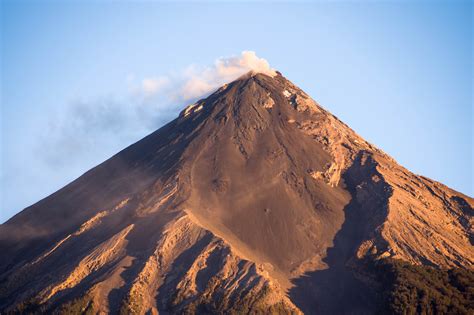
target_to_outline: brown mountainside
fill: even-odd
[[[427,178],[413,174],[362,138],[278,73],[275,77],[249,73],[185,109],[175,120],[96,167],[62,189],[19,213],[0,227],[0,309],[5,313],[38,312],[187,313],[306,313],[311,314],[372,313],[377,311],[377,284],[363,269],[363,260],[401,260],[411,264],[445,269],[457,267],[472,271],[474,262],[473,235],[473,199]]]

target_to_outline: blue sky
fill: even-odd
[[[0,223],[22,209],[47,196],[124,147],[144,136],[175,116],[189,99],[172,94],[173,88],[182,88],[190,73],[196,77],[212,67],[218,57],[237,56],[244,50],[254,51],[362,136],[385,151],[410,170],[442,182],[470,196],[474,195],[473,180],[472,7],[472,2],[402,2],[222,3],[92,2],[1,1],[1,134]],[[157,88],[151,97],[144,94],[144,80],[168,81],[166,90]]]

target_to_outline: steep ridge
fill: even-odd
[[[473,238],[473,199],[432,180],[413,174],[399,165],[390,157],[363,139],[280,74],[272,77],[263,74],[249,73],[237,80],[224,86],[208,97],[189,106],[172,122],[93,169],[59,191],[21,212],[0,227],[0,248],[4,254],[0,264],[0,310],[7,313],[30,312],[193,313],[261,312],[323,314],[346,313],[372,313],[377,311],[376,284],[364,268],[366,259],[376,260],[398,259],[413,264],[445,268],[460,267],[472,271],[474,262]]]

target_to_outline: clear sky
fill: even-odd
[[[57,190],[103,160],[162,125],[186,105],[188,98],[173,94],[173,88],[182,89],[189,78],[208,74],[218,57],[238,56],[244,50],[254,51],[362,136],[385,151],[410,170],[442,182],[473,197],[473,78],[472,51],[473,11],[472,2],[444,1],[276,3],[188,3],[60,1],[1,1],[1,137],[0,222]]]

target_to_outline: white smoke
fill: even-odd
[[[186,101],[202,97],[226,83],[230,82],[245,74],[250,71],[257,73],[262,73],[273,77],[277,72],[271,68],[267,60],[258,57],[254,51],[244,51],[238,56],[218,58],[213,65],[204,67],[196,65],[188,66],[180,75],[176,76],[160,77],[159,80],[152,78],[145,78],[143,81],[143,91],[146,95],[162,93],[170,93],[171,99]],[[166,85],[168,84],[169,91],[164,91],[158,88]],[[144,86],[146,81],[147,87]]]
[[[224,84],[234,80],[250,71],[258,73],[263,73],[273,77],[277,72],[271,68],[267,60],[258,57],[254,51],[243,51],[240,56],[236,56],[225,58],[220,58],[216,60],[213,66],[202,69],[189,68],[186,72],[186,77],[188,77],[185,84],[182,88],[183,97],[185,100],[199,97],[211,91]]]
[[[251,71],[273,76],[277,73],[264,58],[259,58],[254,51],[243,51],[240,55],[216,59],[212,65],[205,66],[193,64],[179,71],[164,75],[157,74],[149,77],[141,78],[131,75],[127,78],[130,93],[122,96],[101,98],[98,96],[96,100],[75,102],[70,104],[58,115],[51,117],[50,127],[45,130],[38,151],[51,166],[56,167],[62,164],[66,165],[77,164],[77,169],[86,161],[104,158],[153,131],[177,116],[182,109],[191,103],[208,95],[221,86],[234,80]]]

